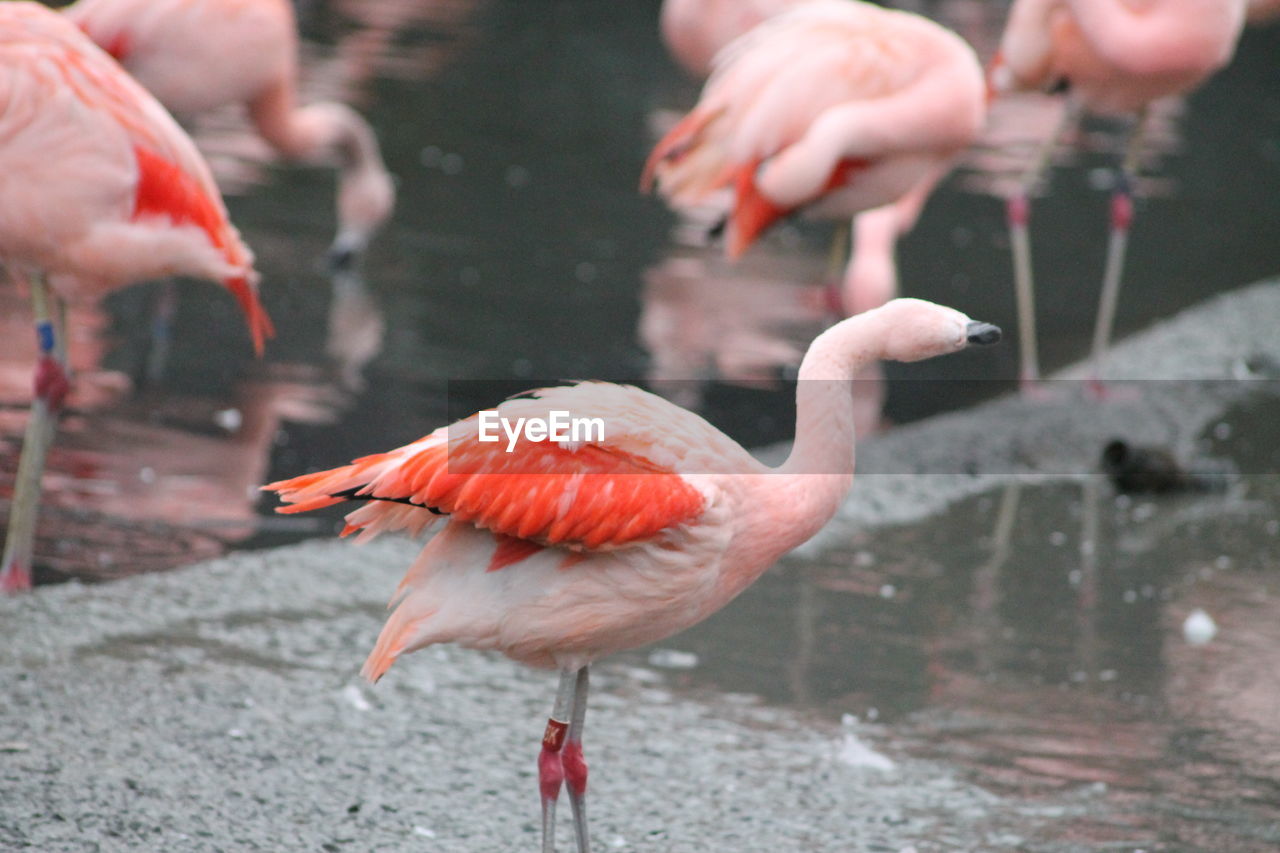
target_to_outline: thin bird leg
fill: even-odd
[[[847,228],[839,224],[834,231],[828,255],[827,270],[824,280],[824,292],[823,307],[838,320],[848,316],[847,308],[844,303],[842,281],[843,273],[851,258],[852,245],[851,224]]]
[[[1030,197],[1042,178],[1062,137],[1076,124],[1080,116],[1080,107],[1069,99],[1058,124],[1050,136],[1042,142],[1014,192],[1006,201],[1006,215],[1013,257],[1020,349],[1020,367],[1019,380],[1024,393],[1032,390],[1040,379],[1031,252],[1029,237]]]
[[[555,853],[554,822],[556,804],[565,775],[562,759],[562,751],[569,726],[568,722],[576,687],[577,670],[565,669],[561,671],[554,708],[546,728],[538,761],[539,783],[542,807],[542,853]]]
[[[1120,164],[1110,206],[1110,236],[1092,345],[1089,388],[1097,396],[1102,396],[1101,373],[1103,360],[1112,335],[1123,268],[1134,211],[1133,184],[1136,178],[1148,113],[1145,109],[1140,113],[1127,143],[1124,156]]]
[[[178,293],[175,282],[171,279],[167,279],[159,285],[152,308],[150,347],[147,356],[145,368],[145,380],[150,385],[158,384],[162,379],[166,369],[172,344],[172,328],[177,309]]]
[[[41,490],[42,476],[48,449],[52,441],[56,419],[68,389],[66,374],[59,359],[65,360],[65,345],[59,343],[50,309],[58,299],[49,289],[43,274],[36,273],[30,281],[39,354],[34,379],[34,395],[17,470],[3,557],[0,563],[0,591],[11,592],[30,589],[37,514]],[[53,309],[62,317],[61,305]]]
[[[46,287],[46,291],[52,304],[52,316],[54,344],[52,354],[69,378],[70,372],[68,346],[68,307],[65,301],[57,297],[53,291]]]
[[[582,745],[582,736],[586,710],[589,681],[588,666],[583,666],[577,673],[572,713],[563,754],[563,765],[574,822],[578,853],[589,853],[589,840],[585,807],[588,766],[583,756]]]

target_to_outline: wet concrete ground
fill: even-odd
[[[1141,401],[1003,401],[897,430],[860,448],[860,480],[839,519],[711,621],[654,649],[625,654],[599,665],[587,734],[594,839],[601,850],[1265,851],[1280,843],[1274,625],[1277,467],[1267,453],[1245,453],[1225,492],[1163,501],[1116,498],[1090,471],[1106,439],[1166,443],[1182,454],[1231,455],[1231,440],[1263,450],[1275,442],[1269,382],[1227,379],[1279,355],[1280,286],[1267,283],[1213,300],[1124,344],[1112,365],[1116,374],[1174,379],[1141,383]],[[385,599],[418,546],[393,539],[362,548],[330,541],[237,555],[176,571],[93,586],[62,585],[0,602],[6,642],[0,650],[0,845],[31,850],[513,850],[537,845],[534,758],[555,680],[492,656],[439,647],[404,659],[376,689],[357,682],[356,671],[377,632]],[[1205,647],[1184,643],[1179,625],[1194,605],[1216,615],[1221,634]],[[1020,482],[1023,526],[999,524],[1008,484]]]

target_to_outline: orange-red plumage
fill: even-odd
[[[486,570],[491,571],[496,571],[519,562],[545,547],[537,543],[515,537],[500,534],[497,538],[498,543],[493,556]]]
[[[647,460],[615,448],[591,443],[571,450],[555,443],[520,440],[509,454],[502,446],[440,441],[428,444],[407,457],[400,451],[365,457],[346,466],[270,484],[264,488],[280,492],[292,504],[278,509],[284,513],[301,512],[334,504],[349,498],[408,502],[433,509],[499,534],[540,544],[591,549],[618,547],[649,539],[664,529],[693,519],[702,512],[704,500],[700,492],[680,476]],[[396,466],[374,481],[375,472],[394,460]],[[350,529],[362,529],[367,522],[356,522]]]
[[[199,184],[176,164],[141,146],[134,146],[139,171],[132,220],[139,221],[151,217],[162,217],[177,225],[191,224],[201,229],[232,266],[245,266],[248,260],[236,241],[228,239],[227,222],[220,208],[203,190]],[[254,289],[246,278],[242,276],[227,280],[225,284],[237,299],[246,316],[256,353],[262,354],[265,339],[274,335],[274,328]]]

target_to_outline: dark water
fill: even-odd
[[[256,485],[415,440],[469,401],[450,398],[449,380],[596,378],[631,381],[677,379],[685,401],[749,444],[781,439],[789,429],[784,398],[738,382],[777,376],[830,319],[824,301],[831,225],[792,224],[732,268],[713,249],[690,246],[661,202],[635,192],[641,164],[665,115],[689,107],[698,88],[669,62],[656,35],[657,3],[586,0],[315,0],[301,6],[307,96],[344,98],[375,125],[401,193],[395,219],[374,244],[361,276],[332,281],[319,261],[333,233],[331,174],[273,163],[234,114],[209,117],[196,134],[218,171],[234,218],[258,255],[266,305],[280,330],[264,361],[254,361],[232,301],[212,287],[182,286],[170,359],[159,378],[145,379],[158,286],[139,286],[72,315],[77,389],[51,455],[38,547],[37,580],[109,577],[185,564],[232,547],[264,546],[332,532],[332,519],[274,517]],[[939,521],[859,537],[818,563],[792,557],[721,614],[672,643],[704,662],[675,681],[890,722],[902,749],[959,763],[986,785],[1030,794],[1105,781],[1112,793],[1097,821],[1073,829],[1090,850],[1136,839],[1149,849],[1259,850],[1278,842],[1277,618],[1275,478],[1250,477],[1225,494],[1155,500],[1117,498],[1104,484],[1031,487],[963,502]],[[1280,26],[1247,33],[1233,65],[1154,125],[1118,321],[1120,334],[1280,268]],[[902,290],[1016,329],[1001,194],[1055,114],[1053,103],[1032,98],[998,108],[992,135],[940,189],[899,251]],[[1033,210],[1043,366],[1049,370],[1085,355],[1103,261],[1107,178],[1123,141],[1122,127],[1089,123]],[[3,289],[6,347],[0,361],[2,468],[12,477],[31,361],[21,301]],[[1015,377],[1016,346],[889,370],[894,378]],[[1000,30],[1002,4],[949,0],[916,8],[950,23],[986,53]],[[940,383],[926,396],[890,384],[886,417],[899,423],[972,401],[971,384]],[[1233,413],[1231,454],[1257,457],[1274,445],[1275,405]],[[1179,626],[1194,606],[1210,612],[1223,631],[1208,647],[1188,646]]]
[[[414,440],[472,402],[450,398],[449,379],[682,379],[680,398],[750,445],[788,437],[785,394],[743,390],[718,380],[774,377],[831,318],[824,306],[831,224],[791,225],[732,268],[711,248],[691,247],[661,202],[636,193],[637,174],[658,127],[696,98],[697,86],[670,63],[656,35],[657,3],[521,2],[514,0],[317,0],[301,6],[306,98],[342,98],[369,115],[401,191],[395,219],[374,244],[361,280],[331,282],[319,260],[333,232],[330,172],[275,164],[234,112],[203,118],[196,132],[226,190],[232,214],[258,255],[266,304],[281,330],[263,362],[254,362],[232,302],[211,286],[182,286],[169,362],[158,380],[144,380],[157,287],[144,285],[115,295],[104,308],[81,307],[75,323],[80,395],[55,448],[41,553],[49,556],[66,523],[149,525],[165,534],[158,546],[176,564],[232,542],[261,544],[329,528],[325,523],[274,520],[253,485]],[[1280,271],[1280,65],[1280,26],[1247,33],[1234,64],[1181,107],[1163,111],[1153,130],[1118,325],[1121,334],[1225,289]],[[903,290],[1015,329],[1001,195],[1054,118],[1052,101],[1026,98],[997,106],[988,139],[936,193],[899,253]],[[1102,260],[1106,179],[1123,141],[1122,130],[1093,122],[1051,177],[1052,195],[1036,204],[1034,229],[1043,363],[1049,369],[1085,354]],[[15,458],[30,365],[20,303],[6,290],[10,331],[3,368],[5,459]],[[890,378],[1014,377],[1017,347],[1004,346],[974,357],[889,367]],[[949,0],[918,7],[960,30],[984,55],[991,51],[1002,21],[1002,5]],[[889,384],[887,420],[906,421],[973,400],[972,384],[935,383],[927,395]],[[61,545],[60,569],[93,575],[92,535],[79,546]],[[110,565],[127,564],[130,551],[103,544]]]
[[[1280,559],[1280,476],[1248,473],[1217,492],[1156,497],[1120,495],[1104,477],[1055,485],[1013,485],[963,502],[928,523],[858,534],[816,559],[790,556],[714,617],[634,661],[659,665],[673,658],[690,669],[670,669],[666,680],[689,688],[752,694],[780,703],[876,722],[883,750],[945,760],[988,789],[1055,802],[1090,802],[1086,815],[1041,831],[1035,849],[1135,850],[1268,851],[1280,843]],[[1240,471],[1274,471],[1280,456],[1274,441],[1280,401],[1273,397],[1231,411],[1200,443],[1208,456],[1231,458]],[[1187,640],[1183,623],[1199,608],[1216,623],[1218,634],[1204,646]]]

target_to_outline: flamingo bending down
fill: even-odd
[[[982,70],[971,48],[955,33],[921,16],[852,0],[813,0],[765,21],[723,50],[695,108],[660,141],[646,162],[641,188],[654,185],[677,208],[702,204],[716,192],[731,187],[734,199],[727,221],[726,253],[732,258],[740,256],[760,234],[785,215],[801,210],[829,217],[849,217],[920,192],[920,203],[955,154],[973,141],[986,113]]]
[[[78,0],[65,11],[76,24],[112,55],[177,116],[194,115],[227,104],[244,103],[260,135],[287,158],[307,161],[336,160],[339,166],[337,199],[338,231],[330,251],[335,263],[347,264],[360,256],[376,229],[388,218],[394,205],[395,188],[382,159],[376,136],[365,120],[343,103],[327,102],[297,107],[298,39],[292,3],[288,0]]]
[[[32,291],[40,352],[31,417],[26,429],[0,571],[0,589],[29,588],[36,513],[45,454],[52,437],[52,422],[67,390],[60,300],[90,298],[135,281],[180,274],[221,282],[236,296],[246,315],[256,350],[273,331],[259,300],[251,254],[230,222],[209,170],[189,138],[157,102],[65,18],[34,2],[0,2],[0,169],[0,260],[11,273],[27,279]]]
[[[1095,388],[1111,335],[1126,247],[1133,216],[1132,186],[1146,109],[1154,100],[1191,91],[1231,59],[1245,19],[1245,0],[1014,0],[990,78],[996,92],[1067,87],[1071,103],[1062,126],[1048,139],[1007,206],[1019,303],[1023,385],[1039,380],[1034,335],[1034,309],[1028,229],[1030,192],[1038,182],[1059,139],[1084,111],[1106,115],[1138,115],[1120,165],[1110,209],[1110,240],[1092,347],[1092,367]]]
[[[548,419],[554,411],[603,420],[602,436],[575,442],[519,441],[511,453],[480,441],[479,415],[440,429],[414,443],[334,469],[269,484],[295,512],[351,501],[365,502],[347,517],[346,533],[361,531],[361,539],[401,528],[417,535],[445,515],[445,527],[427,544],[391,599],[395,607],[362,671],[377,681],[400,655],[440,641],[499,651],[524,664],[560,670],[560,687],[538,762],[543,811],[543,851],[553,848],[554,807],[563,781],[568,785],[580,852],[587,849],[584,798],[587,772],[581,746],[589,663],[610,653],[659,640],[702,620],[731,600],[785,552],[811,537],[832,515],[853,481],[854,403],[850,382],[864,366],[878,359],[913,361],[999,340],[999,329],[930,302],[901,299],[834,325],[814,340],[799,369],[796,441],[784,465],[769,469],[697,415],[635,387],[593,382],[545,389],[504,402],[496,412],[511,425],[520,417]]]

